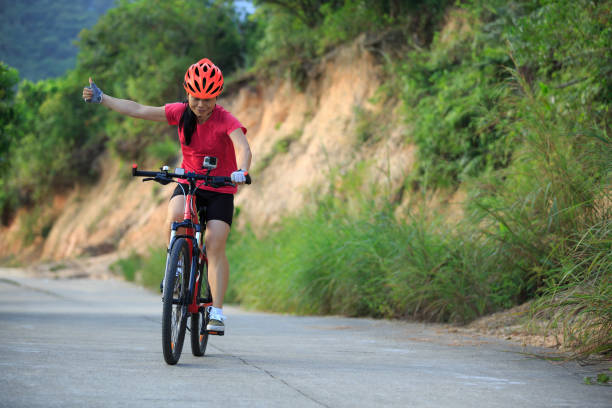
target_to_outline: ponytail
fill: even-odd
[[[185,144],[188,145],[190,144],[192,136],[196,129],[197,123],[197,118],[194,112],[190,108],[187,101],[185,102],[186,108],[183,113],[180,119],[179,124],[179,129],[182,130],[185,140]]]

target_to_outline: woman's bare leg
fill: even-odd
[[[219,220],[211,220],[207,223],[206,230],[206,248],[208,260],[208,277],[213,299],[213,306],[217,308],[222,308],[226,291],[228,286],[229,274],[229,265],[226,253],[226,243],[230,231],[230,227],[226,222]]]
[[[168,208],[166,223],[168,230],[168,245],[170,240],[171,226],[173,222],[179,222],[183,221],[184,217],[184,213],[185,199],[183,195],[178,195],[171,198],[169,203]],[[185,229],[179,229],[177,233],[182,233],[181,231]]]

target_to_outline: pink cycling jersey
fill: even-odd
[[[230,176],[237,168],[234,146],[229,134],[240,127],[246,135],[246,128],[229,112],[217,104],[208,120],[201,124],[197,124],[196,130],[192,136],[190,145],[186,145],[183,132],[179,127],[178,132],[183,158],[181,167],[188,171],[192,171],[201,174],[205,174],[206,170],[202,168],[202,163],[205,156],[212,156],[218,158],[218,165],[210,174],[214,176]],[[165,112],[167,120],[170,125],[178,125],[182,114],[187,107],[187,103],[173,103],[165,105]],[[203,186],[199,185],[201,189],[232,194],[236,194],[236,187],[227,187],[215,188]],[[180,179],[180,182],[186,183],[186,180]]]

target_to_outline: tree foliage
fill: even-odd
[[[8,162],[8,152],[12,142],[12,137],[14,134],[14,126],[18,123],[16,110],[14,106],[15,89],[19,79],[17,70],[1,62],[0,63],[0,169]]]
[[[318,1],[282,0],[276,1],[261,0],[257,2],[260,6],[252,18],[263,23],[262,37],[256,49],[258,56],[256,66],[258,72],[288,73],[299,85],[308,74],[308,70],[315,60],[339,45],[354,39],[363,33],[371,33],[377,35],[394,30],[401,32],[405,36],[423,36],[423,45],[430,41],[435,25],[451,1],[447,0],[377,0],[373,1],[357,0]]]
[[[19,113],[14,104],[15,88],[19,78],[17,70],[8,66],[0,61],[0,174],[5,174],[9,168],[11,151],[18,133],[20,120]],[[11,209],[15,203],[11,197],[11,192],[7,187],[7,181],[4,177],[0,177],[0,213],[2,222],[6,224],[9,218]]]

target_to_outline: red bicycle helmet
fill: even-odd
[[[221,70],[208,59],[205,58],[190,66],[185,75],[184,82],[184,87],[187,92],[194,97],[202,99],[209,99],[218,96],[222,91],[224,82]]]

